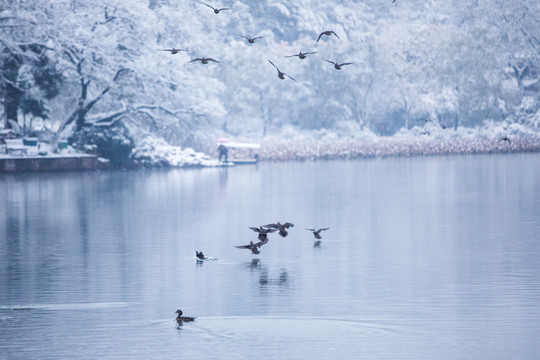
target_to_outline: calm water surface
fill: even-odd
[[[271,163],[223,169],[0,174],[0,359],[168,359],[173,358],[258,359],[538,359],[540,344],[540,154],[518,154],[300,163]],[[286,239],[274,233],[258,255],[233,247],[256,240],[257,234],[247,228],[278,221],[295,223]],[[178,307],[198,320],[178,328],[174,320]],[[308,228],[330,227],[317,248]],[[197,263],[193,256],[196,249],[218,260]]]

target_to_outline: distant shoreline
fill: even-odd
[[[345,160],[396,157],[408,157],[450,155],[524,153],[533,153],[540,152],[540,134],[521,134],[510,137],[508,141],[498,137],[472,136],[467,137],[461,136],[417,136],[367,137],[359,139],[346,138],[342,139],[332,138],[319,139],[305,138],[281,139],[269,138],[262,141],[259,156],[259,161],[275,162],[296,161]],[[88,170],[124,168],[182,168],[187,169],[217,167],[224,166],[217,159],[210,155],[194,151],[188,148],[181,151],[184,155],[178,158],[178,147],[172,147],[170,151],[166,146],[161,148],[161,152],[154,155],[147,153],[139,158],[134,157],[131,162],[119,167],[109,167],[105,160],[93,155],[74,153],[67,155],[29,156],[0,156],[0,173],[76,170]],[[211,154],[211,150],[206,150]]]
[[[446,155],[483,154],[510,153],[540,152],[540,135],[536,136],[514,137],[510,142],[495,138],[451,138],[445,139],[425,137],[412,138],[405,138],[393,137],[362,140],[353,139],[309,141],[291,141],[263,142],[259,156],[261,161],[322,160],[375,158],[392,157],[402,157]]]

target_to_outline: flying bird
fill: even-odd
[[[195,320],[196,318],[194,317],[182,316],[183,313],[182,310],[177,310],[176,313],[178,314],[176,318],[177,323],[181,324],[184,322],[191,322]]]
[[[219,14],[220,11],[229,10],[231,9],[227,8],[216,8],[210,5],[203,2],[202,3],[208,7],[209,7],[213,10],[215,14]]]
[[[314,229],[310,229],[306,228],[306,230],[313,232],[314,237],[317,239],[321,239],[321,237],[320,232],[323,231],[330,229],[328,228],[323,228],[316,230]]]
[[[248,43],[252,44],[255,43],[256,40],[259,39],[263,38],[265,36],[260,36],[252,38],[247,36],[237,34],[237,36],[244,38],[248,41]]]
[[[274,231],[277,230],[279,231],[280,236],[285,237],[288,235],[287,229],[291,228],[289,227],[294,227],[294,224],[287,222],[283,224],[279,223],[281,222],[276,222],[278,223],[264,225],[265,228],[274,229]]]
[[[297,54],[292,55],[288,56],[285,56],[286,58],[291,57],[298,57],[300,59],[305,59],[309,54],[313,54],[317,53],[316,51],[314,52],[308,52],[304,53],[300,52]]]
[[[353,62],[341,63],[341,64],[328,60],[324,60],[330,63],[334,64],[334,68],[338,70],[341,70],[341,67],[347,65],[353,64]]]
[[[201,61],[202,64],[208,64],[209,60],[210,61],[218,63],[220,62],[212,58],[207,58],[203,57],[201,58],[196,58],[188,62],[189,63],[197,61]]]
[[[319,41],[322,36],[322,35],[331,36],[332,34],[336,36],[339,40],[340,39],[338,35],[333,31],[323,31],[323,33],[322,31],[318,37],[317,42],[319,42]]]
[[[269,60],[268,60],[272,66],[274,66],[278,72],[278,77],[282,80],[286,78],[283,76],[286,76],[290,78],[291,80],[295,81],[295,79],[290,76],[289,75],[285,73],[280,71],[278,67]]]
[[[268,241],[268,239],[267,234],[270,233],[277,231],[276,229],[264,229],[261,225],[259,228],[255,227],[248,227],[252,230],[258,233],[258,238],[262,244],[261,245],[261,246],[267,243]]]
[[[174,48],[170,49],[164,49],[159,51],[167,51],[171,53],[173,55],[183,51],[187,52],[189,50],[184,49]]]
[[[505,141],[509,143],[510,145],[511,143],[511,142],[509,138],[505,136],[503,137],[499,140],[499,144],[501,141]]]
[[[260,254],[259,248],[262,246],[261,242],[257,243],[253,243],[253,241],[250,241],[250,244],[246,245],[241,245],[235,246],[236,248],[243,249],[249,249],[254,254]]]

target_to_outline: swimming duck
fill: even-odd
[[[202,64],[208,64],[209,60],[210,61],[218,63],[220,62],[216,60],[215,59],[202,57],[203,58],[196,58],[188,62],[189,63],[197,61],[201,61]]]
[[[283,224],[280,223],[280,222],[276,222],[278,223],[264,225],[265,228],[276,229],[274,230],[279,230],[279,232],[280,236],[285,237],[289,234],[288,233],[286,229],[289,229],[290,227],[294,227],[294,224],[287,222]]]
[[[197,251],[196,252],[196,257],[201,260],[204,260],[205,258],[205,257],[202,251],[201,252]]]
[[[331,61],[325,59],[325,61],[326,61],[330,63],[334,64],[334,68],[338,70],[341,70],[341,67],[347,65],[353,64],[353,62],[343,63],[339,64],[335,62]]]
[[[176,318],[176,320],[179,324],[185,322],[191,322],[195,320],[196,318],[197,317],[192,317],[182,316],[183,312],[181,310],[177,310],[176,313],[178,314]]]
[[[318,230],[312,229],[310,229],[306,228],[306,230],[313,232],[315,238],[317,239],[321,239],[321,237],[320,232],[323,231],[330,229],[328,228],[322,228]]]
[[[255,40],[263,38],[265,36],[260,36],[252,38],[242,35],[236,35],[243,38],[245,38],[248,42],[248,43],[252,44],[256,41]]]
[[[317,42],[319,42],[319,41],[322,36],[322,35],[331,36],[332,34],[336,36],[339,40],[340,39],[338,35],[333,31],[323,31],[323,33],[322,31],[318,37]]]
[[[173,48],[171,49],[164,49],[159,51],[167,51],[171,53],[173,55],[183,51],[187,52],[189,50]]]
[[[215,14],[219,14],[220,11],[227,10],[231,10],[228,8],[215,8],[212,6],[203,2],[201,2],[205,5],[213,9],[213,10]]]
[[[291,57],[298,57],[300,59],[305,59],[309,54],[313,54],[317,53],[316,51],[314,52],[304,52],[306,53],[299,52],[298,54],[287,56],[285,56],[286,58]]]
[[[287,74],[280,71],[278,67],[269,60],[268,60],[272,66],[274,66],[278,72],[278,77],[283,80],[285,75],[291,79],[291,80],[295,81],[296,80]]]
[[[249,249],[254,254],[260,254],[259,248],[263,245],[260,242],[255,244],[251,240],[249,245],[242,245],[236,246],[234,247],[241,249]]]

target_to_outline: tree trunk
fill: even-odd
[[[2,90],[4,93],[4,114],[5,112],[4,125],[5,128],[11,128],[9,120],[13,121],[17,124],[18,120],[18,106],[22,94],[21,90],[16,87],[17,77],[18,79],[19,69],[22,63],[22,59],[13,53],[5,58],[3,63],[0,64],[2,67]]]
[[[88,90],[88,86],[91,80],[85,81],[81,78],[81,94],[78,103],[77,109],[75,109],[59,128],[57,132],[59,133],[64,130],[65,127],[74,121],[76,121],[76,126],[75,131],[80,130],[84,125],[86,121],[86,116],[93,107],[110,89],[111,85],[107,87],[96,97],[92,100],[85,104],[87,96]],[[118,70],[116,74],[113,79],[112,83],[116,82],[120,75],[124,72],[129,71],[128,69],[121,68],[123,69]]]
[[[11,128],[10,120],[16,123],[18,122],[18,107],[20,99],[22,93],[19,89],[9,84],[5,88],[4,105],[5,119],[4,128]]]

